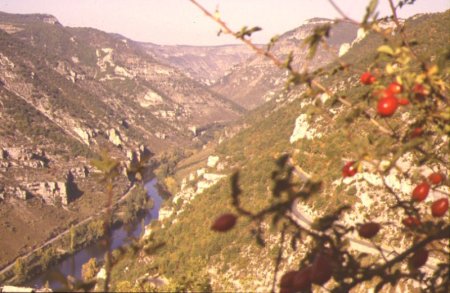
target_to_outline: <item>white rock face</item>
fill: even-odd
[[[6,285],[2,288],[1,292],[35,292],[35,289],[33,288],[23,287],[19,287],[7,285]]]
[[[97,272],[96,278],[100,280],[100,279],[105,280],[106,278],[106,272],[105,268],[102,267],[98,273]]]
[[[35,194],[39,196],[43,199],[46,204],[53,204],[59,201],[64,205],[68,205],[70,203],[71,199],[68,193],[68,184],[65,182],[37,182],[28,184],[27,188]]]
[[[11,69],[15,67],[15,64],[11,61],[10,61],[8,57],[4,55],[0,52],[0,65],[3,66],[7,67],[7,68]]]
[[[116,146],[120,146],[123,144],[120,133],[116,129],[112,128],[113,129],[108,130],[107,134],[108,136],[108,140]]]
[[[205,173],[203,176],[204,179],[211,182],[215,182],[214,183],[225,177],[226,177],[226,175],[220,174],[209,173]]]
[[[207,166],[211,168],[215,168],[217,165],[219,161],[219,157],[217,156],[210,156],[208,157]]]
[[[200,168],[202,169],[198,169],[197,172],[197,176],[199,177],[203,175],[203,173],[204,175],[206,171],[205,168]]]
[[[76,127],[73,129],[78,136],[82,139],[83,143],[87,144],[85,145],[90,145],[90,139],[91,139],[93,135],[92,135],[91,131],[86,130],[78,127]]]
[[[96,53],[96,54],[98,58],[97,64],[103,72],[107,70],[107,64],[108,64],[113,67],[115,66],[112,56],[113,52],[113,49],[111,48],[103,48],[99,50],[97,48]]]
[[[209,173],[205,173],[202,175],[203,179],[199,181],[198,180],[196,187],[197,187],[196,194],[198,194],[202,193],[207,189],[214,185],[215,184],[221,179],[225,177],[226,177],[226,175],[220,174]]]
[[[317,132],[316,129],[312,128],[309,123],[307,119],[307,115],[305,114],[301,114],[301,115],[297,117],[294,130],[290,138],[290,143],[293,143],[301,139],[305,138],[310,140],[314,138],[319,138],[323,135],[322,134]]]
[[[356,43],[360,42],[360,41],[366,37],[367,33],[367,31],[363,28],[359,28],[357,32],[357,36],[355,40],[352,42],[352,46]]]
[[[349,43],[345,43],[341,45],[339,51],[339,57],[341,57],[346,54],[349,50],[350,49],[350,45]]]
[[[328,93],[323,93],[320,97],[320,99],[323,104],[330,99],[330,97]]]
[[[126,68],[119,66],[117,66],[114,68],[114,72],[117,76],[118,75],[129,78],[133,78],[135,76],[129,72]]]
[[[163,103],[163,98],[157,93],[151,90],[149,90],[145,95],[139,102],[141,106],[142,107],[146,108],[150,106],[159,105]]]

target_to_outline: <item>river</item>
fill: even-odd
[[[106,249],[94,243],[77,252],[73,255],[65,259],[59,263],[49,268],[46,273],[44,273],[30,280],[26,285],[36,288],[43,287],[47,280],[49,281],[49,288],[57,288],[62,286],[61,283],[55,280],[50,280],[48,272],[57,271],[61,273],[65,276],[71,275],[81,280],[81,266],[94,256],[98,260],[102,260],[106,252]],[[112,249],[115,249],[127,243],[129,236],[138,237],[142,234],[143,224],[148,225],[153,219],[158,219],[160,206],[163,200],[157,188],[157,179],[155,178],[146,183],[145,187],[148,197],[152,199],[153,203],[153,207],[146,213],[145,218],[139,220],[133,223],[126,228],[125,225],[113,231],[112,238]]]

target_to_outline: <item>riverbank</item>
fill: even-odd
[[[48,272],[54,271],[59,273],[59,275],[64,277],[71,276],[77,279],[81,279],[81,267],[92,258],[97,259],[97,263],[101,263],[107,250],[105,246],[98,244],[103,241],[94,241],[89,245],[87,245],[78,251],[67,255],[55,265],[49,267],[44,271],[46,272],[27,282],[22,282],[22,285],[25,285],[29,287],[39,288],[45,285],[47,280],[49,280],[49,288],[61,288],[63,284],[59,281],[56,281]],[[139,218],[127,225],[117,226],[113,229],[111,238],[112,242],[111,249],[112,251],[129,243],[130,239],[140,237],[144,230],[144,226],[149,223],[152,219],[157,219],[159,208],[162,202],[162,198],[159,196],[156,185],[158,180],[153,179],[144,186],[148,193],[145,195],[152,199],[154,204],[152,208],[146,213],[144,217]]]
[[[86,218],[56,235],[26,254],[21,256],[0,271],[0,283],[4,284],[5,282],[17,284],[22,284],[33,277],[57,263],[68,258],[72,255],[90,245],[97,242],[103,235],[103,222],[101,218],[109,208],[105,207],[100,211]],[[121,219],[117,216],[119,208],[123,210],[127,199],[136,189],[137,184],[130,184],[126,189],[122,196],[117,200],[113,207],[115,210],[114,228],[116,229],[122,225]],[[133,217],[127,220],[133,220]],[[136,216],[140,213],[135,213]]]

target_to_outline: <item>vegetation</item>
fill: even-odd
[[[324,68],[311,72],[300,72],[292,67],[292,58],[281,60],[270,52],[253,45],[248,37],[259,29],[247,27],[235,33],[222,21],[191,0],[220,25],[223,33],[232,34],[288,72],[288,100],[279,105],[275,101],[258,109],[247,118],[248,127],[216,149],[222,157],[229,157],[230,176],[196,197],[183,208],[183,213],[152,225],[152,234],[128,246],[111,252],[111,231],[113,219],[112,184],[120,172],[119,163],[105,155],[94,163],[102,172],[109,203],[105,219],[85,228],[96,236],[102,231],[108,250],[105,259],[106,280],[102,285],[104,291],[226,291],[250,288],[270,288],[284,292],[310,291],[323,289],[333,292],[345,292],[370,288],[380,291],[396,286],[409,289],[417,282],[424,291],[447,292],[449,284],[448,243],[450,232],[448,217],[448,136],[450,132],[450,107],[448,101],[449,55],[445,46],[449,36],[450,11],[432,16],[421,16],[401,24],[396,15],[396,10],[415,1],[388,1],[392,8],[392,16],[386,19],[395,23],[396,28],[385,28],[375,12],[377,1],[370,1],[366,15],[359,25],[370,32],[367,37],[356,45],[342,58]],[[174,153],[163,156],[158,174],[175,193],[174,173],[176,164],[185,154]],[[307,41],[311,56],[326,42],[330,26],[318,27]],[[301,122],[314,130],[314,138],[289,139],[300,114],[307,118]],[[130,198],[126,205],[125,222],[137,214],[146,201],[141,192]],[[351,239],[365,240],[365,245],[379,254],[377,258],[352,248]],[[297,208],[312,209],[316,214],[311,224],[300,218],[301,212]],[[98,268],[93,260],[84,267],[86,281],[92,279]],[[388,182],[394,177],[398,182],[412,183],[411,191],[406,192]],[[77,238],[87,233],[73,230],[69,243],[72,248]],[[161,287],[155,287],[152,277],[159,280],[162,275],[170,281]],[[70,284],[69,289],[91,288],[92,283]],[[440,198],[426,203],[430,191],[441,192]],[[423,27],[437,34],[440,38],[427,38]],[[369,196],[373,204],[366,208],[362,194]],[[387,254],[385,249],[398,246],[401,251]],[[381,183],[367,188],[368,178]],[[18,264],[17,275],[23,274]]]
[[[187,272],[195,271],[200,280],[204,273],[215,269],[219,274],[210,282],[215,290],[233,290],[234,286],[225,281],[235,280],[245,285],[247,275],[257,280],[273,268],[273,284],[288,292],[299,290],[324,287],[335,292],[369,288],[384,290],[390,286],[412,289],[412,283],[406,280],[417,280],[425,290],[445,291],[448,286],[448,250],[444,248],[449,235],[448,221],[437,207],[430,211],[428,204],[418,203],[411,195],[391,187],[385,180],[388,175],[396,170],[395,164],[405,155],[412,155],[411,166],[429,166],[432,170],[446,173],[448,145],[442,137],[448,137],[448,86],[444,82],[448,77],[448,56],[444,42],[449,36],[448,26],[450,13],[423,16],[407,20],[403,27],[396,17],[396,7],[390,20],[398,24],[396,29],[382,29],[373,8],[369,5],[367,17],[360,25],[370,31],[367,37],[355,45],[342,59],[316,72],[298,72],[275,56],[255,50],[289,71],[291,84],[307,84],[299,90],[293,89],[289,95],[297,99],[276,108],[275,102],[256,110],[248,119],[250,126],[217,148],[222,157],[231,156],[229,164],[241,170],[195,198],[175,220],[167,219],[162,230],[155,224],[152,241],[165,243],[148,265],[124,275],[119,282],[139,273],[157,271],[175,282]],[[373,174],[381,178],[382,186],[370,188],[380,195],[370,210],[362,209],[363,221],[340,223],[355,205],[361,210],[360,184],[365,181],[362,174]],[[291,144],[289,139],[298,114],[306,114],[309,122],[322,135],[311,140],[301,139]],[[342,240],[353,231],[359,231],[360,237],[370,239],[382,257],[376,258],[350,250],[348,241]],[[311,227],[306,228],[295,222],[289,211],[292,205],[299,201],[316,211],[319,215]],[[236,226],[224,234],[210,231],[214,214],[219,216],[233,212],[238,218]],[[380,247],[384,233],[406,238],[397,256],[386,256]],[[445,190],[447,179],[432,187],[422,173],[413,167],[397,176],[418,186],[422,180],[436,190]],[[387,106],[388,112],[379,109],[380,94],[387,94],[397,102],[407,99],[408,105]],[[405,228],[401,217],[421,218],[421,226],[416,229]],[[429,263],[432,257],[444,262],[429,274],[425,274],[422,266]],[[235,34],[221,20],[217,20],[223,31],[249,42],[245,33]],[[288,271],[294,271],[297,279],[307,279],[305,288],[288,280]],[[360,83],[360,75],[368,71],[376,80]],[[447,211],[445,196],[433,205]],[[312,40],[325,41],[325,35],[318,31]],[[434,32],[437,38],[427,38],[424,27]],[[355,169],[350,172],[341,169],[350,161]],[[417,136],[413,131],[417,126],[426,129]],[[320,100],[321,94],[327,94],[329,99],[324,102]],[[256,259],[260,270],[255,270],[251,265]],[[304,100],[310,105],[301,105]]]

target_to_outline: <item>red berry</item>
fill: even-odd
[[[332,268],[331,261],[326,256],[321,253],[318,253],[315,257],[315,258],[311,267],[311,279],[312,283],[320,285],[324,284],[330,280],[332,276]]]
[[[342,176],[345,177],[350,177],[354,176],[357,172],[357,168],[355,165],[355,161],[349,161],[351,162],[347,162],[342,169]]]
[[[429,254],[427,250],[423,248],[419,249],[418,249],[409,260],[409,262],[410,266],[417,269],[424,265],[427,261],[428,257]]]
[[[280,291],[278,292],[283,293],[295,293],[295,290],[293,288],[289,287],[280,287]]]
[[[411,137],[413,138],[418,137],[422,135],[424,131],[423,128],[419,127],[417,127],[413,129],[411,133]]]
[[[375,236],[379,231],[381,227],[378,223],[370,222],[361,225],[358,230],[358,234],[362,237],[365,238],[369,238],[369,239]]]
[[[442,173],[434,172],[435,173],[431,173],[428,177],[429,180],[432,184],[437,185],[441,183],[444,179],[444,175]]]
[[[380,115],[381,116],[385,117],[392,116],[395,112],[398,106],[398,99],[392,96],[391,97],[387,97],[379,99],[377,107],[377,110]]]
[[[403,219],[402,222],[406,227],[412,228],[417,227],[421,224],[420,220],[413,216],[408,216],[408,217]]]
[[[280,284],[280,288],[290,289],[290,291],[294,291],[292,287],[294,278],[296,276],[297,272],[298,271],[288,271],[281,277]]]
[[[365,72],[360,76],[360,80],[362,84],[367,85],[373,84],[376,80],[376,78],[369,72]]]
[[[396,98],[395,94],[386,89],[382,90],[381,90],[374,93],[374,96],[378,98],[379,99],[392,98]]]
[[[403,89],[402,85],[396,82],[391,82],[393,83],[390,83],[387,89],[387,91],[388,91],[394,94],[398,94],[402,92],[403,90]]]
[[[236,222],[237,219],[235,215],[228,213],[229,214],[224,214],[217,218],[211,227],[212,230],[219,232],[225,232],[231,229],[235,226]]]
[[[410,103],[408,99],[404,98],[402,98],[398,100],[398,104],[402,106],[405,106],[409,104]]]
[[[435,217],[440,217],[444,216],[447,211],[449,207],[449,203],[448,198],[441,198],[441,199],[434,201],[431,206],[432,215]]]
[[[413,189],[412,195],[412,199],[415,201],[421,202],[422,201],[427,197],[430,189],[430,185],[428,183],[424,182],[422,182]]]
[[[312,283],[311,278],[311,274],[312,268],[310,265],[309,267],[302,269],[296,273],[292,281],[292,288],[296,291],[294,292],[302,291],[306,290],[310,288]]]
[[[427,95],[427,91],[423,85],[421,84],[415,84],[413,88],[413,91],[417,96],[422,97],[426,96]]]

